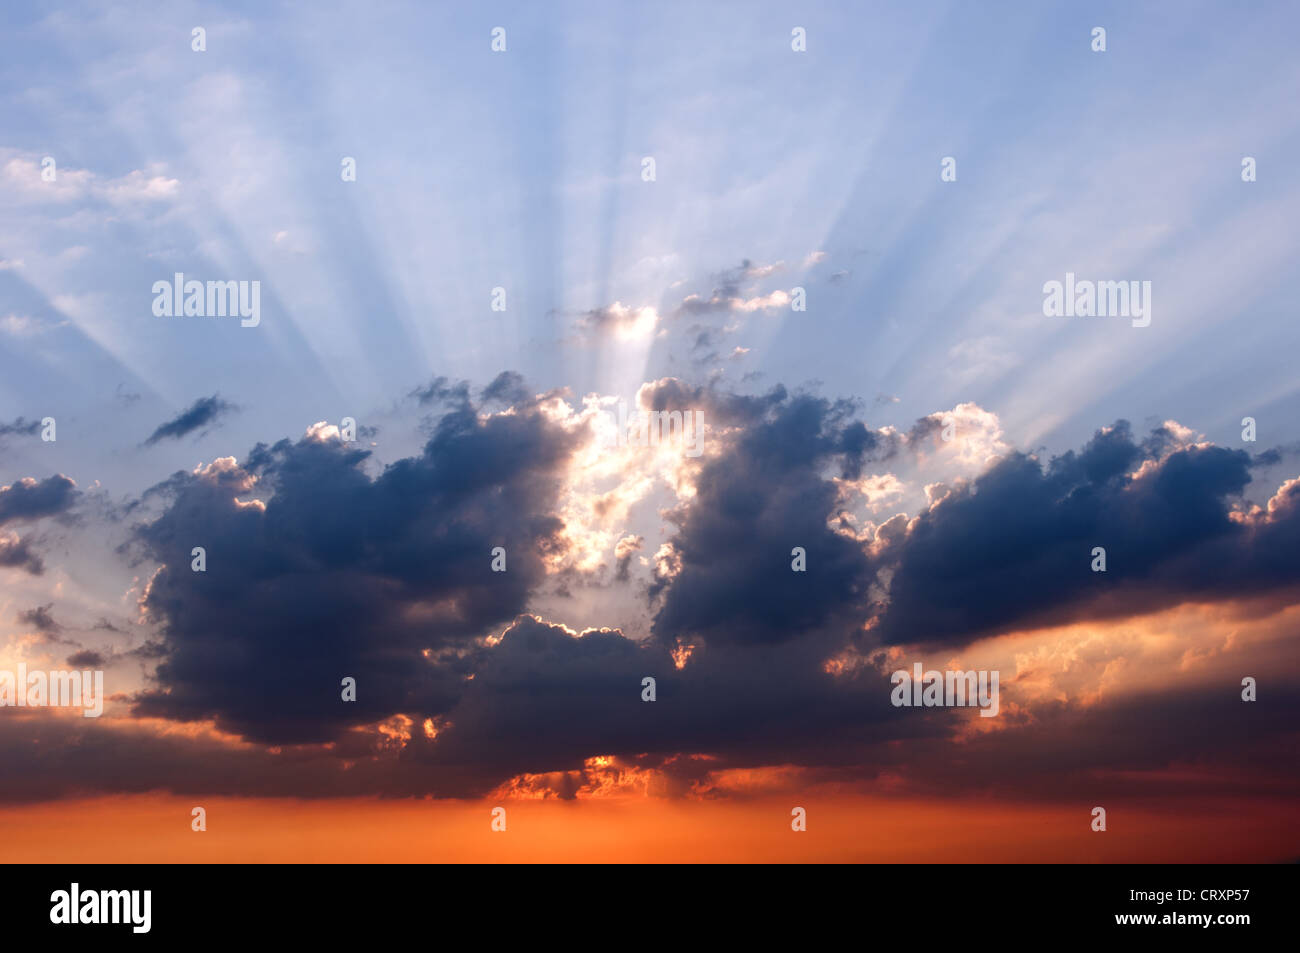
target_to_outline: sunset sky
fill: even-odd
[[[2,861],[1272,861],[1300,859],[1300,394],[1296,289],[1300,284],[1300,76],[1295,5],[998,3],[424,4],[6,4],[0,29],[0,670],[102,669],[108,701],[99,719],[75,709],[0,707],[0,857]],[[1066,277],[1152,283],[1149,327],[1119,316],[1045,317],[1044,284]],[[154,284],[179,274],[201,281],[260,281],[261,320],[156,315]],[[924,669],[1000,672],[1000,709],[895,707],[890,676]],[[702,415],[700,452],[616,441],[620,407]]]

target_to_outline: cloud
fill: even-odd
[[[1057,797],[1071,788],[1043,724],[1068,737],[1137,709],[1124,666],[1188,667],[1219,656],[1264,661],[1256,642],[1190,637],[1181,651],[1143,652],[1140,636],[1083,632],[1044,654],[980,637],[1061,621],[1118,620],[1177,603],[1275,596],[1296,581],[1300,480],[1289,481],[1259,507],[1244,502],[1253,461],[1170,421],[1138,440],[1123,421],[1102,430],[1080,450],[1043,462],[1005,446],[996,416],[972,404],[922,418],[907,432],[865,427],[858,403],[775,387],[757,395],[665,378],[641,386],[640,410],[701,409],[709,426],[705,452],[672,481],[658,453],[599,451],[591,427],[600,398],[577,413],[558,393],[535,396],[519,374],[501,374],[479,392],[440,377],[411,395],[431,410],[423,449],[384,467],[328,427],[171,475],[137,501],[130,553],[151,568],[139,601],[151,634],[140,648],[81,649],[105,660],[125,655],[149,668],[148,681],[117,716],[84,730],[141,774],[62,770],[58,757],[43,762],[34,790],[129,789],[143,779],[180,792],[213,774],[155,731],[182,732],[228,772],[217,786],[237,793],[585,796],[623,790],[710,798],[778,784],[852,784],[946,795],[974,789]],[[1004,672],[1003,714],[988,728],[967,712],[901,710],[890,705],[889,671],[937,645],[936,667],[962,653],[996,653]],[[1163,763],[1164,752],[1209,758],[1215,751],[1169,723],[1119,751],[1091,744],[1069,777]],[[565,625],[564,612],[584,594],[570,573],[590,534],[623,586],[592,585],[598,614],[616,611],[618,624]],[[846,505],[888,510],[919,491],[918,466],[954,476],[927,486],[917,512],[845,528]],[[633,517],[652,473],[668,494],[658,542]],[[959,784],[944,766],[976,749],[1001,769],[964,772]],[[1185,679],[1145,711],[1181,713],[1193,688]],[[628,635],[625,599],[637,593],[650,614],[645,632]],[[1092,540],[1106,540],[1110,573],[1089,571]],[[46,604],[22,619],[49,636],[57,626]],[[591,534],[580,503],[607,515],[611,526]],[[1277,769],[1273,784],[1293,790],[1295,769]],[[206,572],[190,570],[194,545],[206,548]],[[357,701],[340,699],[342,678],[356,678]],[[58,729],[26,722],[32,737],[55,738]],[[492,551],[504,547],[508,571],[492,572]],[[803,548],[808,571],[792,571],[792,548]],[[644,678],[656,679],[657,701],[642,701]],[[23,482],[24,501],[36,500],[37,483]],[[0,726],[0,753],[17,746]],[[947,418],[956,423],[953,441],[941,439]]]
[[[0,422],[0,438],[13,435],[32,436],[40,432],[41,426],[40,421],[26,421],[24,417],[19,417],[8,423]]]
[[[73,653],[67,657],[66,662],[70,667],[82,669],[97,669],[102,667],[106,660],[105,656],[96,651],[83,649]]]
[[[16,617],[20,624],[32,627],[37,631],[48,636],[61,632],[63,627],[55,621],[51,613],[52,603],[28,610],[20,611]]]
[[[13,568],[18,568],[36,576],[42,575],[44,571],[44,563],[40,556],[31,548],[29,539],[20,539],[15,533],[0,537],[0,567]]]
[[[618,338],[644,338],[654,333],[659,321],[659,317],[654,307],[646,306],[635,308],[623,305],[619,300],[609,306],[584,312],[577,320],[576,326],[579,331],[585,334]]]
[[[481,398],[485,403],[496,402],[507,406],[525,403],[529,398],[529,391],[522,376],[515,372],[507,371],[501,373],[482,391]]]
[[[942,797],[1000,796],[1025,801],[1074,800],[1081,789],[1098,798],[1239,795],[1300,796],[1300,774],[1293,759],[1275,757],[1294,729],[1294,711],[1300,700],[1294,684],[1278,684],[1272,696],[1246,706],[1231,692],[1208,696],[1200,689],[1135,694],[1089,706],[1065,702],[1050,703],[1005,729],[953,738],[961,721],[953,711],[891,708],[884,678],[835,679],[789,663],[791,646],[763,648],[761,661],[737,668],[731,655],[706,670],[689,666],[680,676],[660,669],[658,701],[640,701],[644,651],[612,630],[577,632],[526,616],[508,629],[447,720],[439,719],[432,739],[417,720],[383,746],[376,735],[347,732],[333,748],[245,744],[203,723],[167,731],[154,719],[68,719],[31,709],[0,720],[0,801],[32,801],[76,794],[170,791],[180,794],[331,797],[383,794],[393,796],[483,796],[492,790],[569,797],[588,792],[601,773],[621,772],[643,782],[635,793],[704,797],[725,796],[772,789],[815,790],[817,785]]]
[[[9,486],[0,487],[0,528],[9,523],[25,523],[51,516],[63,516],[69,513],[79,497],[75,482],[66,476],[61,474],[38,481],[30,477],[21,479]],[[34,577],[44,574],[44,561],[32,547],[32,539],[12,533],[0,534],[0,567],[21,569]],[[20,418],[12,427],[19,429],[22,422]]]
[[[680,316],[686,314],[697,315],[724,312],[750,313],[762,310],[770,310],[786,306],[791,302],[791,294],[779,289],[764,295],[758,295],[747,298],[716,293],[706,298],[693,294],[687,296],[680,304],[677,312]]]
[[[420,405],[424,406],[448,403],[463,407],[469,404],[469,387],[467,382],[450,382],[446,377],[435,377],[429,384],[409,392],[408,397],[415,397]],[[501,379],[499,374],[497,381]]]
[[[784,307],[790,303],[791,297],[789,293],[778,289],[765,294],[747,294],[746,290],[758,281],[779,273],[785,269],[785,262],[778,262],[767,265],[756,265],[746,258],[739,266],[725,270],[713,276],[715,284],[709,295],[691,294],[686,296],[675,311],[676,316],[690,315],[703,316],[714,314],[745,314]]]
[[[24,314],[11,313],[0,317],[0,332],[16,337],[32,337],[51,329],[67,325],[66,321],[50,321]]]
[[[24,478],[9,486],[0,487],[0,526],[10,522],[34,520],[67,512],[75,502],[77,494],[75,481],[60,474],[38,481],[30,477]]]
[[[636,641],[609,627],[580,631],[527,614],[518,618],[475,659],[474,676],[443,716],[443,726],[433,739],[413,734],[402,753],[413,761],[434,764],[443,776],[456,777],[453,790],[480,795],[521,774],[582,773],[594,755],[609,755],[662,776],[664,793],[686,794],[705,771],[705,763],[688,755],[704,752],[712,769],[801,758],[817,763],[830,752],[843,759],[865,737],[890,735],[887,725],[902,720],[888,701],[888,682],[882,674],[866,670],[838,679],[826,674],[816,647],[806,643],[712,648],[678,671],[668,650],[654,640]],[[656,702],[643,701],[643,678],[656,678]],[[560,781],[559,796],[573,796],[578,785]],[[936,730],[914,722],[903,730]],[[833,726],[857,725],[847,736]]]
[[[687,395],[677,383],[665,383],[656,395],[655,405],[707,406],[706,415],[744,422],[732,444],[705,465],[696,482],[697,497],[669,517],[680,526],[672,540],[682,571],[655,591],[663,596],[654,620],[654,634],[666,643],[687,636],[728,643],[784,641],[853,613],[865,615],[872,567],[862,548],[827,526],[836,509],[836,486],[823,472],[829,465],[842,474],[856,474],[864,457],[875,445],[871,434],[851,417],[851,405],[777,391],[764,398],[741,402],[700,391]],[[792,572],[793,549],[803,548],[811,571]]]
[[[234,405],[222,400],[216,394],[196,400],[194,404],[174,418],[158,426],[143,445],[152,446],[165,439],[179,439],[197,430],[209,427],[214,424],[223,416],[237,409]]]
[[[177,473],[150,495],[168,501],[164,513],[137,529],[136,542],[144,557],[162,564],[145,593],[144,608],[160,624],[167,655],[157,669],[158,687],[139,696],[137,713],[189,720],[214,718],[222,729],[267,742],[328,741],[355,725],[410,711],[434,715],[452,702],[468,669],[472,641],[523,611],[531,590],[545,575],[544,559],[559,546],[562,524],[553,514],[558,474],[577,445],[577,436],[550,420],[536,403],[482,418],[468,402],[443,413],[421,455],[398,460],[373,479],[362,468],[370,454],[325,438],[256,446],[241,464],[228,457],[190,473]],[[192,573],[189,552],[197,544],[207,548],[207,573]],[[346,676],[358,679],[357,703],[340,702],[340,680]],[[506,550],[507,572],[492,572],[492,550]]]
[[[644,538],[640,536],[629,535],[620,539],[615,548],[615,556],[617,565],[616,578],[620,581],[626,581],[629,577],[630,564],[633,556],[644,548]]]
[[[18,153],[11,149],[0,150],[0,181],[4,181],[10,201],[40,203],[97,200],[116,206],[153,202],[175,197],[179,191],[179,181],[166,175],[161,166],[146,170],[133,170],[121,177],[107,179],[91,171],[59,164],[57,155],[53,182],[43,178],[45,156]]]
[[[920,515],[880,555],[893,574],[877,634],[887,642],[966,644],[997,631],[1080,618],[1108,618],[1149,611],[1185,601],[1242,599],[1277,591],[1294,594],[1300,579],[1300,485],[1287,484],[1265,510],[1246,508],[1242,495],[1251,478],[1249,454],[1204,444],[1172,449],[1169,428],[1158,428],[1144,443],[1135,442],[1126,421],[1096,433],[1082,451],[1065,453],[1046,464],[1019,452],[1009,454],[977,478],[952,488],[940,504]],[[1091,571],[1094,546],[1106,549],[1107,572]]]

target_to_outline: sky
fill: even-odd
[[[103,669],[105,712],[0,707],[0,830],[44,832],[53,858],[116,857],[104,822],[135,825],[137,858],[310,859],[313,832],[348,824],[389,833],[371,859],[419,857],[399,832],[424,818],[445,859],[900,859],[899,838],[926,860],[1291,859],[1300,855],[1296,623],[1300,608],[1300,394],[1295,369],[1300,187],[1285,170],[1300,151],[1294,5],[995,3],[334,3],[6,4],[0,27],[0,669]],[[1000,672],[1000,713],[893,705],[890,674],[913,667]],[[159,315],[156,288],[174,277],[258,284],[259,318]],[[1147,325],[1123,315],[1049,315],[1045,285],[1068,278],[1146,287]],[[696,415],[699,446],[619,441],[618,407]],[[266,854],[259,833],[284,816],[315,818]],[[208,804],[216,847],[195,846],[189,806]],[[790,839],[793,807],[809,812],[811,848]],[[516,818],[500,846],[487,811],[501,804]]]

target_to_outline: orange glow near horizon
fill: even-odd
[[[1089,827],[1091,804],[1045,805],[846,796],[696,801],[641,798],[571,801],[505,800],[507,831],[490,830],[492,801],[337,799],[319,801],[141,795],[16,805],[0,809],[0,860],[6,863],[179,863],[682,862],[924,862],[1065,863],[1278,862],[1300,857],[1300,819],[1287,801],[1209,799],[1176,807],[1155,801],[1108,804],[1108,831],[1094,834]],[[795,805],[807,808],[808,831],[790,831],[790,811]],[[207,832],[190,831],[191,810],[197,803],[207,810]]]

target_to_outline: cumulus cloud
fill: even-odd
[[[863,549],[826,525],[836,508],[837,488],[826,472],[829,466],[840,475],[858,475],[863,459],[874,447],[874,436],[851,416],[852,406],[805,395],[790,396],[779,389],[759,398],[736,398],[666,380],[652,393],[651,406],[703,406],[711,417],[737,430],[725,452],[707,462],[696,480],[696,497],[669,516],[680,528],[671,541],[682,570],[671,580],[658,585],[653,593],[662,600],[654,619],[654,633],[667,643],[688,635],[726,643],[782,641],[856,612],[865,615],[871,566]],[[802,548],[813,568],[809,573],[790,571],[794,548]]]
[[[190,791],[198,778],[235,793],[585,796],[623,790],[709,797],[779,783],[905,784],[914,792],[951,793],[954,745],[1000,767],[962,773],[964,788],[1058,796],[1080,772],[1127,771],[1169,751],[1192,759],[1214,751],[1152,721],[1187,714],[1186,690],[1140,703],[1116,676],[1131,658],[1179,666],[1262,642],[1189,641],[1184,651],[1145,656],[1135,638],[1085,632],[1043,656],[1018,648],[1006,658],[1004,714],[993,728],[951,711],[906,711],[890,706],[888,673],[907,659],[932,655],[937,668],[965,653],[993,652],[982,637],[1056,623],[1108,623],[1175,604],[1271,597],[1277,607],[1295,601],[1300,480],[1288,481],[1259,507],[1243,498],[1256,462],[1169,421],[1139,440],[1123,421],[1102,429],[1082,449],[1044,461],[1007,447],[995,416],[972,404],[923,418],[907,431],[867,428],[858,403],[775,387],[755,395],[663,377],[640,387],[640,410],[701,409],[709,425],[706,453],[694,461],[633,447],[601,448],[594,439],[600,398],[574,409],[559,392],[533,397],[524,379],[507,372],[474,395],[468,383],[437,379],[411,394],[431,414],[423,450],[383,467],[328,427],[171,475],[137,502],[130,551],[149,568],[140,601],[151,636],[139,649],[82,649],[78,661],[129,657],[152,668],[123,716],[83,729],[141,773],[108,772],[91,782],[118,791],[139,783]],[[620,618],[580,628],[564,624],[571,593],[554,594],[553,582],[585,564],[588,550],[613,563],[613,599],[637,599],[650,613],[646,631],[631,636]],[[1148,719],[1131,746],[1083,745],[1066,766],[1048,747],[1052,739],[1110,727],[1136,713]],[[21,482],[14,511],[57,512],[71,485]],[[629,526],[635,506],[658,498],[652,485],[667,493],[658,540]],[[61,773],[58,756],[43,761],[43,791],[85,786],[86,767]],[[190,751],[145,727],[180,723],[193,744]],[[57,624],[43,605],[25,623],[48,636]],[[1107,546],[1108,574],[1089,571],[1091,546]],[[198,750],[226,769],[221,781],[192,756]],[[191,572],[191,547],[206,548],[206,573]],[[29,757],[3,726],[0,751]],[[340,700],[342,678],[356,678],[357,701]],[[34,737],[57,738],[58,726],[27,724]],[[1278,771],[1278,790],[1296,789],[1295,771]],[[644,678],[656,679],[657,702],[641,701]],[[507,572],[492,572],[494,548],[506,550]],[[1066,659],[1076,666],[1072,682],[1052,673]],[[916,479],[927,467],[952,476],[941,482]],[[1270,733],[1281,725],[1271,707],[1259,724]],[[792,571],[794,548],[804,550],[807,572]],[[536,611],[544,593],[555,612]]]
[[[0,487],[0,527],[9,522],[28,521],[66,513],[77,499],[76,483],[71,479],[60,474],[40,481],[30,478],[24,478],[9,486]]]
[[[28,523],[47,517],[67,517],[79,497],[75,482],[66,476],[60,474],[39,481],[30,477],[21,479],[11,485],[0,487],[0,528],[10,523]],[[34,576],[43,575],[45,568],[44,561],[34,549],[30,538],[7,532],[0,534],[0,567],[20,569]]]
[[[1136,442],[1126,421],[1099,431],[1080,452],[1068,452],[1046,463],[1017,451],[1000,460],[978,478],[949,489],[941,504],[918,516],[905,533],[884,549],[881,559],[892,567],[892,580],[877,634],[886,641],[966,643],[1004,629],[1081,617],[1108,618],[1201,599],[1230,600],[1273,592],[1293,594],[1300,581],[1300,519],[1295,488],[1284,488],[1265,512],[1244,512],[1242,494],[1251,479],[1252,460],[1246,452],[1207,445],[1186,446],[1169,453],[1170,430],[1162,426],[1145,441]],[[1107,572],[1092,572],[1093,547],[1106,549]]]
[[[177,179],[167,176],[161,167],[133,170],[120,177],[105,177],[91,170],[57,164],[57,157],[52,181],[43,175],[46,157],[0,149],[0,179],[11,202],[69,202],[95,200],[117,206],[164,200],[178,195],[180,184]]]
[[[362,468],[369,454],[326,438],[256,446],[241,464],[229,459],[191,473],[178,473],[155,491],[169,503],[158,519],[140,526],[135,537],[144,557],[162,564],[148,588],[143,607],[159,622],[168,654],[157,669],[158,687],[138,699],[138,713],[193,720],[214,718],[222,728],[256,739],[283,742],[332,740],[352,725],[412,710],[434,715],[449,704],[468,669],[463,653],[487,630],[522,611],[562,527],[552,512],[558,472],[575,446],[575,436],[550,421],[535,405],[482,418],[467,404],[443,414],[421,456],[396,461],[373,480]],[[192,574],[188,555],[193,545],[206,546],[207,573]],[[346,676],[358,679],[357,703],[339,703],[340,680]],[[490,567],[494,547],[505,548],[508,571],[496,574]]]

